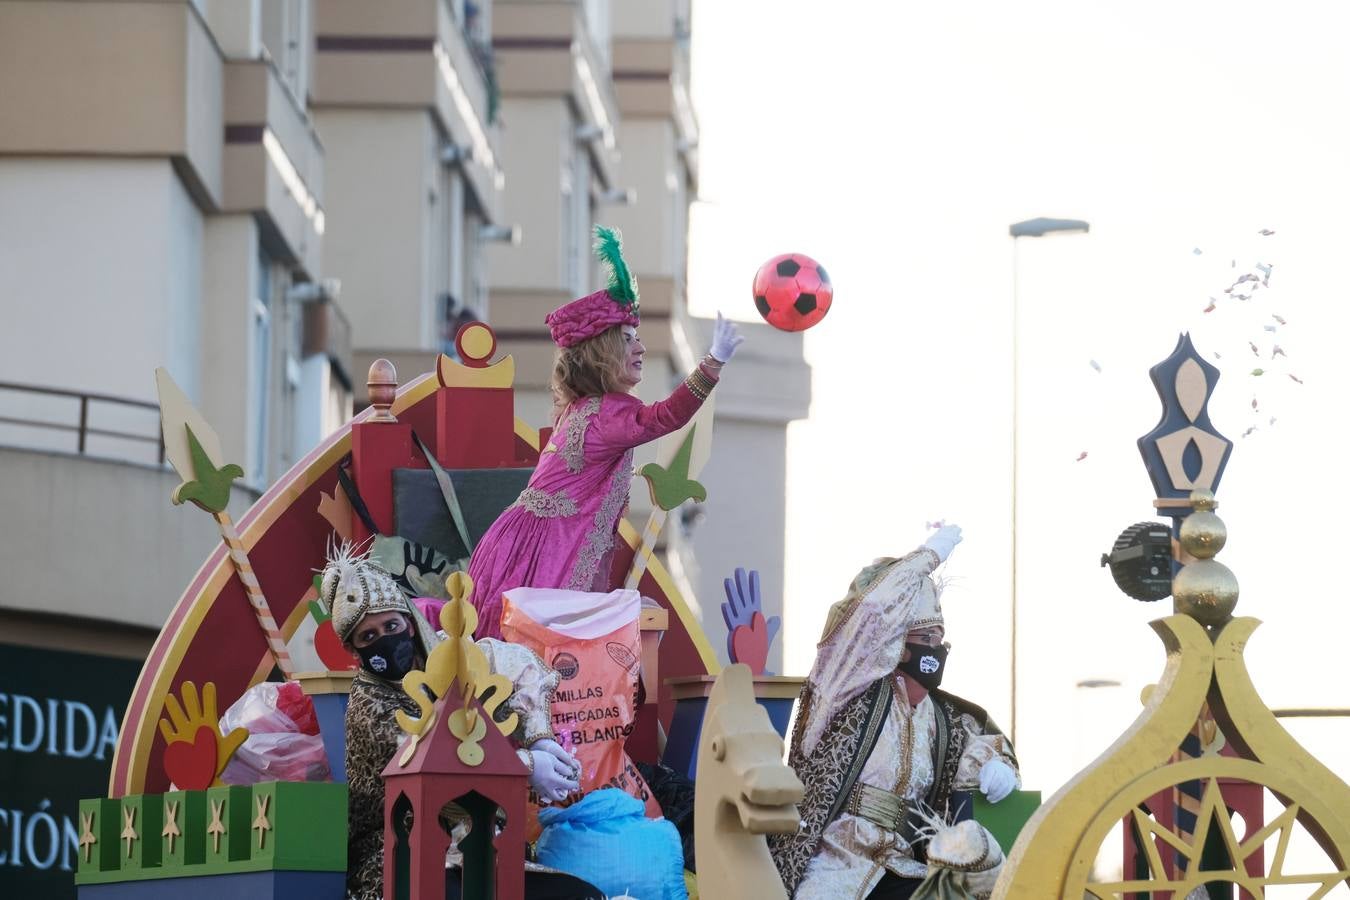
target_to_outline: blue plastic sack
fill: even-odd
[[[607,788],[592,792],[574,805],[564,808],[543,807],[538,815],[542,830],[536,846],[538,862],[588,881],[609,896],[628,895],[639,900],[688,900],[683,875],[683,857],[679,835],[674,825],[667,820],[645,818],[643,803],[621,790]]]

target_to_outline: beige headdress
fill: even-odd
[[[358,552],[349,541],[330,548],[327,562],[322,572],[320,584],[320,600],[332,617],[333,627],[340,640],[346,643],[362,619],[369,614],[394,611],[411,615],[415,626],[415,636],[421,645],[420,649],[425,657],[439,641],[430,625],[412,605],[389,573],[369,559],[365,552]]]
[[[911,612],[912,618],[909,625],[909,631],[932,626],[945,626],[941,604],[941,587],[932,575],[920,578],[915,586]]]

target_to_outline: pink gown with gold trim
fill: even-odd
[[[525,490],[488,530],[475,549],[468,570],[474,584],[472,602],[480,615],[476,638],[501,638],[502,593],[520,587],[609,591],[610,562],[619,520],[628,504],[634,448],[683,427],[701,407],[701,402],[683,382],[664,400],[647,406],[631,395],[616,393],[580,398],[569,407],[540,456],[540,460]]]

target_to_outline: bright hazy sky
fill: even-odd
[[[1008,691],[1012,222],[1041,215],[1089,219],[1092,233],[1020,241],[1021,439],[1019,748],[1028,784],[1051,792],[1134,720],[1140,689],[1160,674],[1164,655],[1146,621],[1171,612],[1171,601],[1145,605],[1122,596],[1097,561],[1123,527],[1153,517],[1152,491],[1134,445],[1160,412],[1146,369],[1169,354],[1182,329],[1223,372],[1210,415],[1236,446],[1218,495],[1230,542],[1221,556],[1243,586],[1238,612],[1264,619],[1246,654],[1255,682],[1271,706],[1350,706],[1342,657],[1350,627],[1346,583],[1334,576],[1345,543],[1339,515],[1350,495],[1343,471],[1347,333],[1345,254],[1350,246],[1350,23],[1325,3],[906,3],[740,0],[694,4],[694,98],[701,123],[701,197],[692,217],[691,302],[696,312],[756,317],[747,286],[758,263],[777,252],[805,251],[826,265],[837,289],[831,314],[805,337],[815,382],[811,417],[789,428],[789,518],[785,642],[787,672],[805,673],[826,611],[862,564],[918,545],[930,519],[962,524],[966,539],[950,562],[945,608],[953,649],[948,685],[1008,722]],[[1343,777],[1350,777],[1350,719],[1292,722],[1291,730]],[[1221,291],[1256,263],[1274,264],[1269,286],[1244,304]],[[1086,678],[1119,679],[1120,688],[1075,689]]]

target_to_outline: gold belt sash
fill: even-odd
[[[912,826],[909,820],[910,805],[908,801],[896,793],[859,782],[851,790],[845,809],[852,814],[868,821],[884,829],[897,833],[907,841],[912,842]]]

